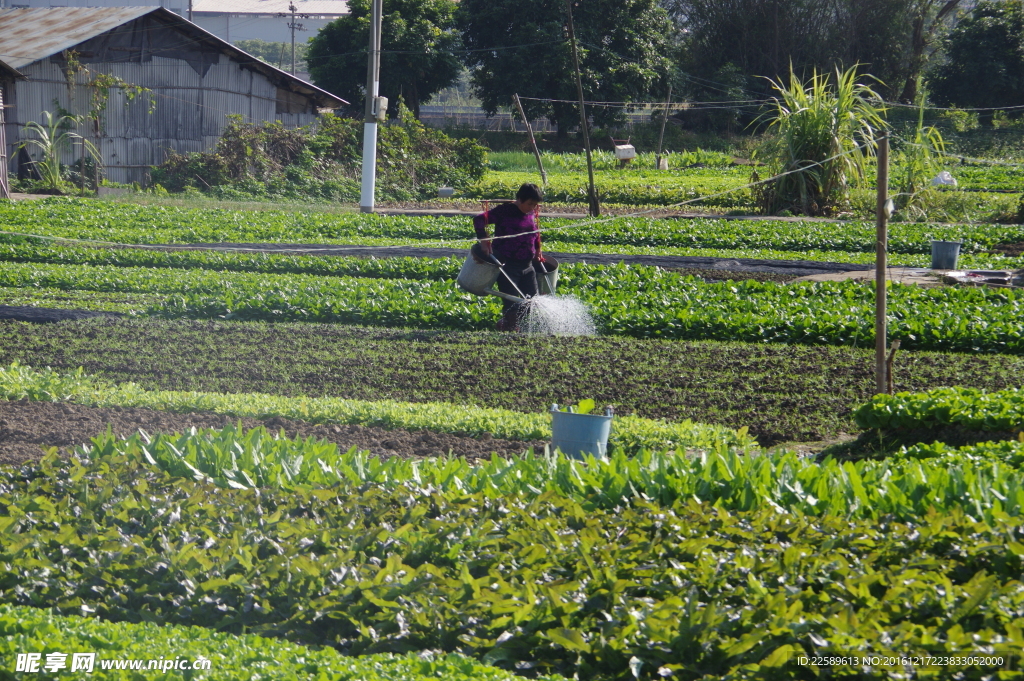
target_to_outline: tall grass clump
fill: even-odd
[[[919,93],[917,123],[913,139],[905,143],[895,158],[894,178],[897,189],[896,206],[905,214],[904,218],[917,218],[926,216],[933,199],[937,198],[938,189],[931,186],[931,179],[938,173],[942,171],[944,166],[942,157],[945,152],[945,142],[938,128],[924,125],[924,90]]]
[[[772,80],[772,86],[778,94],[774,99],[774,109],[763,115],[758,122],[768,122],[769,140],[762,150],[770,176],[786,174],[764,185],[756,192],[759,206],[767,215],[786,210],[807,215],[834,215],[848,201],[850,187],[863,183],[866,166],[875,153],[876,141],[886,126],[883,116],[885,109],[877,104],[882,98],[870,87],[859,81],[855,66],[843,72],[837,69],[833,78],[815,71],[806,83],[791,71],[789,86]]]

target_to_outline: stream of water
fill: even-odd
[[[525,317],[521,326],[526,333],[540,335],[573,336],[594,336],[597,332],[595,322],[584,304],[573,295],[541,295],[529,299]]]

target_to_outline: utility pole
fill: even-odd
[[[880,394],[888,392],[888,383],[886,353],[887,347],[887,291],[886,284],[887,262],[887,222],[889,209],[887,191],[889,163],[889,140],[886,132],[878,142],[877,160],[876,258],[875,277],[876,296],[875,319],[876,351],[876,393]]]
[[[189,22],[193,22],[193,0],[189,0],[188,7],[188,17],[187,17]]]
[[[290,21],[287,25],[291,30],[291,73],[295,76],[296,69],[295,34],[296,30],[302,31],[306,31],[303,24],[295,22],[297,17],[308,19],[310,15],[304,14],[297,14],[297,9],[293,2],[289,2],[289,14],[278,13],[279,17],[290,17]]]
[[[360,210],[364,213],[374,212],[377,129],[378,120],[385,116],[386,104],[378,100],[379,92],[380,49],[382,14],[382,0],[372,0],[372,19],[368,59],[365,118],[364,127]]]
[[[566,0],[566,4],[568,16],[568,30],[571,44],[576,82],[580,109],[581,127],[584,140],[588,168],[589,182],[588,190],[589,216],[596,217],[600,215],[600,207],[594,181],[592,154],[591,150],[580,71],[577,47],[574,30],[572,11],[572,0]]]

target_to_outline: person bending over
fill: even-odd
[[[483,251],[493,255],[504,264],[504,270],[508,276],[498,275],[498,290],[517,297],[521,295],[530,297],[538,294],[538,283],[533,265],[534,261],[544,262],[536,215],[543,197],[540,189],[536,184],[526,183],[519,188],[514,202],[502,204],[491,210],[476,216],[473,221],[477,237]],[[516,331],[526,306],[502,298],[504,314],[495,327],[500,331]],[[488,224],[495,224],[494,237],[505,237],[492,240],[487,233]]]

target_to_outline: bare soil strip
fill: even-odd
[[[13,402],[0,400],[0,464],[19,464],[40,458],[45,448],[58,447],[65,456],[77,445],[86,443],[109,428],[118,436],[127,437],[141,429],[151,435],[158,433],[182,433],[191,428],[220,428],[240,421],[227,416],[210,413],[177,413],[138,408],[96,408],[70,403],[34,402],[23,400]],[[543,451],[544,441],[522,442],[483,437],[479,439],[429,431],[390,430],[354,425],[319,425],[281,418],[262,420],[243,418],[241,422],[246,430],[262,426],[275,433],[283,429],[289,438],[313,437],[336,443],[342,452],[354,446],[380,457],[422,458],[452,453],[472,461],[489,457],[493,451],[505,457],[521,453],[531,446],[537,451]]]
[[[14,306],[0,305],[0,319],[30,322],[49,322],[85,319],[99,317],[124,317],[121,313],[109,312],[99,312],[83,310],[41,308],[30,306]]]

